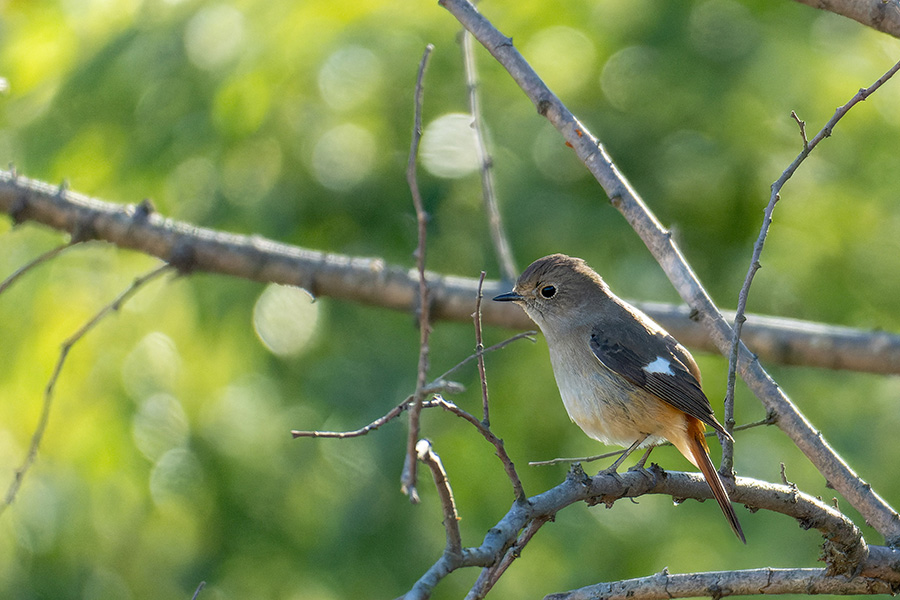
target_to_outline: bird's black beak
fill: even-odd
[[[524,298],[516,292],[512,291],[497,296],[493,298],[493,301],[497,301],[506,302],[510,301],[514,302],[523,300]]]

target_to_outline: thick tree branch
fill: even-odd
[[[707,499],[713,497],[701,474],[665,471],[653,464],[650,468],[588,478],[580,468],[573,468],[564,482],[524,502],[516,502],[502,519],[489,530],[480,547],[464,548],[461,556],[444,554],[415,585],[406,598],[426,598],[441,579],[456,569],[473,566],[490,567],[498,565],[521,538],[520,532],[528,531],[532,522],[550,519],[559,511],[576,502],[613,506],[617,500],[649,494],[663,494],[678,498]],[[827,586],[831,593],[840,593],[839,589],[858,590],[851,593],[871,593],[875,590],[889,590],[900,585],[900,552],[881,546],[868,546],[857,527],[836,509],[798,490],[792,485],[782,485],[738,477],[732,495],[734,501],[758,509],[770,510],[796,519],[804,529],[818,529],[826,538],[824,560],[826,569],[786,569],[778,585],[784,586],[784,593],[799,589],[806,584]],[[707,596],[713,581],[705,580],[693,587],[694,594],[684,592],[684,596]],[[761,586],[747,593],[777,593],[779,587],[767,588]],[[750,578],[752,571],[737,571]]]
[[[617,168],[600,142],[559,100],[514,47],[510,38],[502,34],[466,0],[441,0],[440,4],[455,16],[510,74],[543,116],[555,126],[605,191],[610,200],[641,238],[685,302],[695,310],[721,353],[727,357],[731,349],[733,330],[706,292],[671,236]],[[837,491],[841,493],[885,539],[890,546],[900,544],[900,515],[850,468],[796,407],[745,346],[741,343],[738,367],[743,379],[769,412],[777,416],[777,424]]]
[[[319,252],[261,238],[216,231],[165,218],[151,210],[149,204],[125,205],[106,202],[0,170],[0,210],[9,214],[17,222],[32,221],[72,234],[73,239],[96,239],[161,258],[186,271],[197,270],[255,280],[303,287],[314,294],[413,313],[417,307],[418,279],[414,270],[386,264],[383,260]],[[900,336],[881,331],[867,331],[784,318],[750,314],[741,338],[754,352],[766,361],[877,373],[900,373]],[[427,273],[432,319],[471,322],[478,285],[477,279]],[[716,346],[688,307],[658,303],[634,302],[691,348],[716,351]],[[486,303],[482,308],[484,324],[520,329],[534,326],[519,308],[500,303]],[[498,281],[485,282],[485,295],[496,294],[506,290]],[[733,313],[724,312],[726,320],[733,318]]]
[[[851,19],[881,32],[900,38],[900,3],[896,0],[794,0],[800,3],[822,10],[828,11]]]
[[[707,596],[714,598],[741,595],[799,594],[803,595],[830,594],[834,595],[869,594],[895,594],[895,586],[881,580],[862,577],[829,576],[824,569],[781,569],[764,568],[760,569],[682,574],[671,574],[666,570],[652,576],[609,583],[600,583],[568,592],[549,595],[544,600],[668,600],[674,598],[700,597]]]

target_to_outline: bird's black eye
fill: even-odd
[[[546,285],[541,288],[540,291],[541,296],[548,299],[556,295],[557,291],[555,286],[551,285]]]

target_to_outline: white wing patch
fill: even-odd
[[[663,374],[675,376],[675,374],[672,369],[671,362],[663,357],[657,357],[655,360],[643,367],[643,370],[648,373]]]

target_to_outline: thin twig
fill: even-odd
[[[812,140],[807,140],[805,123],[792,111],[791,115],[799,125],[803,146],[800,153],[775,182],[771,185],[770,198],[764,212],[763,220],[759,234],[754,246],[749,268],[739,293],[738,304],[734,319],[725,402],[726,430],[733,424],[733,408],[737,369],[742,329],[746,319],[745,313],[751,285],[756,273],[761,266],[760,259],[773,218],[774,211],[783,187],[818,144],[832,133],[835,126],[855,105],[865,100],[895,74],[900,68],[900,60],[866,89],[861,89],[846,103],[837,109],[834,114]],[[721,471],[731,473],[733,460],[733,444],[731,440],[723,439],[723,455]]]
[[[294,439],[302,437],[344,439],[359,437],[363,436],[379,428],[385,424],[396,418],[411,407],[412,395],[402,403],[393,408],[392,410],[365,426],[355,430],[345,431],[301,430],[292,430],[291,433]]]
[[[520,502],[525,500],[526,496],[523,486],[512,461],[505,449],[503,440],[498,437],[476,417],[439,395],[435,395],[433,399],[439,406],[473,424],[485,439],[495,447],[496,452],[512,485],[516,500]]]
[[[602,459],[621,455],[625,450],[620,450],[587,457],[578,457],[570,458],[562,457],[541,461],[531,461],[527,464],[530,466],[550,466],[563,463],[584,463]]]
[[[196,600],[198,597],[200,593],[204,588],[206,584],[206,582],[205,581],[201,581],[194,593],[191,600]]]
[[[483,355],[502,348],[520,339],[527,339],[532,342],[536,342],[536,331],[532,330],[519,333],[503,341],[493,345],[483,350],[481,354]],[[473,360],[475,360],[479,357],[478,353],[473,353],[452,367],[439,377],[437,381],[444,379],[464,366]]]
[[[668,600],[701,596],[722,597],[725,589],[730,596],[765,594],[770,595],[798,594],[802,596],[823,594],[846,595],[894,594],[892,586],[887,582],[865,577],[834,576],[827,569],[813,568],[780,569],[772,568],[758,568],[745,570],[676,574],[671,574],[666,570],[648,577],[596,584],[575,590],[546,596],[544,600],[581,600],[585,598],[603,598],[607,600]]]
[[[66,250],[73,247],[82,241],[76,241],[59,245],[47,251],[19,268],[0,283],[0,295],[5,291],[17,280],[22,276],[34,268],[47,261],[57,256]]]
[[[412,408],[414,395],[411,395],[390,411],[367,425],[356,430],[340,431],[308,430],[292,430],[291,433],[294,438],[321,438],[344,439],[363,436],[379,428]],[[478,353],[473,353],[424,387],[424,395],[458,393],[464,391],[463,385],[447,379],[452,373],[478,357]],[[523,338],[535,342],[532,336],[536,333],[532,331],[518,334],[483,350],[481,355],[500,349],[513,342]],[[433,408],[441,404],[434,400],[423,400],[422,409]]]
[[[532,461],[527,464],[530,466],[550,466],[562,463],[585,463],[621,455],[626,450],[620,450],[598,455],[586,457],[564,458],[558,458],[542,461]],[[766,417],[757,421],[740,425],[733,428],[734,431],[741,431],[761,426],[774,424],[775,421],[773,417]],[[656,445],[660,447],[667,446],[672,446],[671,442],[665,441]],[[717,435],[715,431],[708,431],[703,435],[710,437]]]
[[[482,292],[484,280],[486,273],[482,271],[479,279],[478,292],[476,298],[476,306],[473,318],[475,327],[476,343],[476,352],[478,367],[479,377],[481,384],[483,411],[483,417],[482,422],[486,427],[490,427],[489,408],[488,390],[484,360],[484,349],[481,322],[481,306],[483,298]]]
[[[509,283],[515,281],[518,272],[515,265],[510,244],[507,237],[498,206],[493,178],[493,160],[487,149],[485,129],[478,90],[478,77],[472,37],[470,33],[464,29],[462,35],[462,47],[470,113],[473,119],[473,130],[475,135],[482,182],[482,191],[485,210],[488,217],[489,228],[503,280]]]
[[[343,431],[307,430],[292,430],[291,433],[294,439],[303,437],[306,438],[317,438],[346,439],[364,436],[398,417],[404,412],[410,410],[413,405],[414,396],[409,396],[408,398],[384,415],[365,426],[355,430]],[[423,409],[439,406],[440,404],[432,400],[424,400],[421,405]]]
[[[425,394],[424,389],[427,379],[430,328],[428,290],[425,272],[427,218],[418,184],[416,170],[418,150],[422,134],[422,110],[424,91],[424,74],[434,45],[428,44],[421,59],[416,82],[415,93],[414,123],[407,172],[407,182],[410,189],[416,213],[418,230],[418,242],[416,252],[416,264],[419,277],[419,299],[420,349],[418,362],[416,391],[410,411],[406,458],[401,478],[401,489],[414,504],[419,501],[416,489],[417,473],[417,460],[416,445],[420,436],[420,415]]]
[[[170,264],[163,264],[135,280],[111,302],[103,307],[89,320],[62,344],[58,360],[45,388],[44,399],[38,423],[33,433],[28,451],[22,464],[16,470],[13,480],[8,489],[4,502],[0,507],[0,515],[13,503],[27,473],[30,468],[35,461],[45,432],[49,422],[55,387],[61,373],[67,357],[72,347],[94,328],[105,317],[112,312],[116,311],[143,286],[172,268]]]
[[[543,525],[550,520],[550,516],[545,515],[529,521],[514,543],[504,554],[502,559],[494,565],[483,569],[475,583],[466,596],[464,600],[480,600],[484,598],[510,566],[515,559],[519,558],[523,549]]]
[[[423,439],[417,443],[417,458],[428,466],[431,471],[441,502],[444,517],[443,521],[447,539],[445,552],[456,555],[461,555],[462,545],[459,524],[459,517],[446,471],[439,456],[434,451],[430,441]]]

